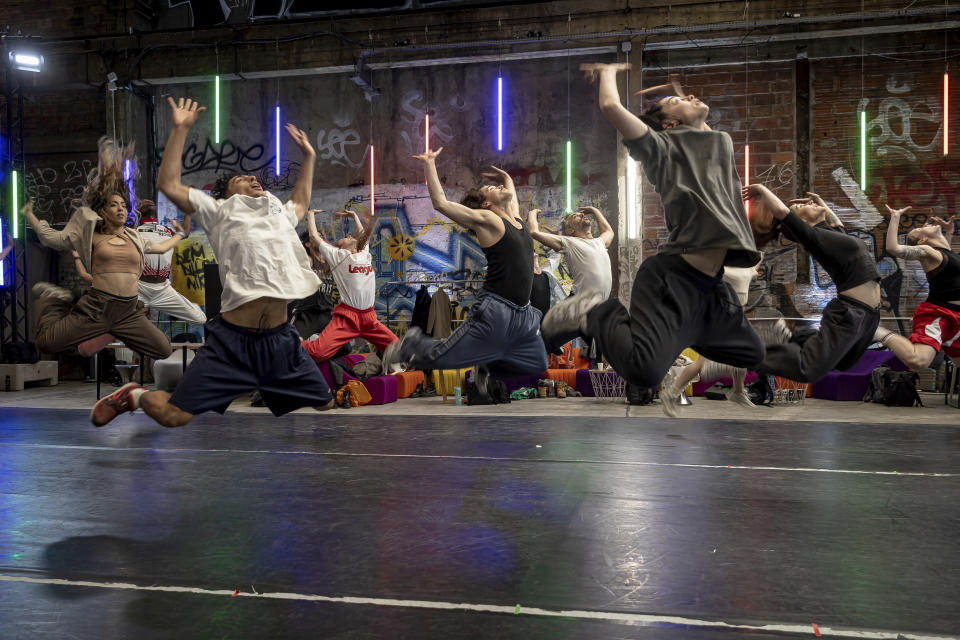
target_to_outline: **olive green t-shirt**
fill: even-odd
[[[732,140],[726,132],[694,129],[686,124],[662,131],[650,131],[644,137],[623,141],[632,158],[640,162],[648,178],[654,185],[662,200],[669,237],[668,242],[659,248],[659,253],[680,254],[720,248],[727,249],[725,265],[747,267],[755,265],[760,259],[742,200],[741,182],[735,167]]]

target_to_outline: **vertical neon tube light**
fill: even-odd
[[[275,175],[280,176],[280,108],[278,104],[275,109]]]
[[[860,145],[861,165],[860,188],[865,194],[867,189],[866,150],[866,115],[865,111],[860,111]]]
[[[426,113],[424,119],[424,130],[425,148],[425,152],[430,152],[429,129],[429,113]]]
[[[375,183],[374,160],[374,147],[372,144],[370,147],[370,198],[371,202],[370,207],[370,214],[375,216]]]
[[[946,156],[949,152],[949,74],[944,73],[943,78],[943,111],[944,115],[943,134],[943,155]]]
[[[627,235],[628,239],[635,239],[637,235],[636,202],[636,184],[637,172],[636,161],[628,155],[626,169],[626,197],[627,229]]]
[[[497,124],[497,151],[503,151],[503,80],[501,75],[498,79],[498,92],[497,109],[498,113]]]
[[[744,186],[746,187],[750,185],[750,146],[745,144],[744,165]],[[746,213],[749,220],[751,211],[750,207],[751,203],[748,198],[745,202]]]
[[[0,258],[0,287],[5,286],[4,259]],[[4,247],[3,219],[0,217],[0,254],[2,254]]]
[[[572,142],[568,139],[566,142],[566,207],[565,211],[568,213],[572,212]]]
[[[13,239],[19,239],[19,214],[18,171],[14,170],[12,173],[12,184],[11,188],[12,196],[12,211]]]
[[[220,88],[220,76],[216,74],[215,79],[215,143],[219,144],[220,142]]]

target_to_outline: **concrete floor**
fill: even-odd
[[[749,412],[727,401],[715,401],[693,397],[693,405],[684,408],[683,419],[764,420],[810,422],[844,422],[960,425],[960,409],[945,405],[943,394],[921,393],[924,407],[888,407],[877,404],[857,402],[840,402],[806,398],[802,404],[759,407]],[[590,398],[538,399],[515,401],[507,405],[481,406],[456,406],[436,398],[404,399],[388,405],[359,407],[348,410],[338,409],[332,414],[351,415],[512,416],[561,416],[663,418],[659,402],[644,406],[629,406],[619,401]],[[94,384],[79,382],[63,382],[54,387],[29,387],[21,392],[0,393],[0,407],[66,409],[89,409],[95,401]],[[249,398],[240,398],[231,405],[229,412],[270,414],[267,408],[249,407]],[[103,394],[112,391],[112,386],[104,385]],[[314,413],[309,408],[295,413]]]

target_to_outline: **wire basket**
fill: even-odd
[[[772,404],[777,405],[789,405],[802,404],[807,393],[808,383],[804,383],[798,382],[777,376],[774,376],[773,393],[773,399]]]
[[[610,370],[589,370],[591,384],[596,398],[611,399],[620,399],[625,397],[625,393],[626,381],[618,374],[614,371]]]

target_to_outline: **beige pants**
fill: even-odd
[[[171,348],[168,338],[147,318],[144,306],[137,298],[121,299],[92,288],[74,304],[50,297],[42,297],[36,303],[34,312],[37,319],[35,341],[39,350],[46,353],[56,353],[75,346],[91,338],[110,333],[137,353],[156,359],[165,358],[171,354]]]

